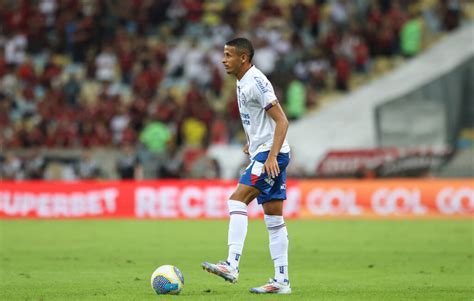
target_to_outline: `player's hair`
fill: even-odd
[[[248,55],[249,59],[249,62],[251,62],[254,54],[254,49],[252,44],[248,39],[239,37],[231,40],[226,43],[225,45],[235,47],[240,53],[244,52]]]

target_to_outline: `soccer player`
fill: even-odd
[[[269,246],[275,269],[275,275],[264,285],[249,289],[254,293],[267,293],[290,294],[291,290],[288,275],[288,234],[283,216],[283,202],[286,198],[286,170],[290,157],[290,148],[286,138],[288,126],[288,121],[274,93],[273,87],[264,74],[251,63],[254,52],[251,42],[244,38],[236,38],[226,43],[222,62],[227,73],[237,77],[237,99],[241,118],[247,138],[247,143],[244,147],[244,152],[250,156],[251,162],[242,176],[236,189],[230,197],[228,204],[230,218],[228,236],[228,242],[229,250],[227,260],[214,264],[207,262],[202,262],[202,267],[209,272],[217,275],[232,283],[236,283],[239,275],[239,262],[241,257],[248,226],[247,207],[255,198],[263,206],[265,223],[269,233]]]

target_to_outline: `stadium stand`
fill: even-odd
[[[0,0],[0,144],[3,179],[43,178],[47,179],[114,178],[120,174],[116,163],[123,154],[120,149],[130,145],[129,160],[139,162],[140,170],[135,177],[153,178],[170,177],[215,177],[223,174],[218,162],[209,155],[207,147],[219,145],[240,145],[244,140],[236,106],[233,80],[226,76],[220,62],[223,44],[233,36],[244,35],[252,39],[256,47],[254,62],[274,83],[277,95],[292,120],[299,120],[331,103],[345,93],[369,82],[427,49],[441,37],[461,26],[465,19],[472,18],[472,4],[461,1],[368,1],[323,0],[313,1],[201,1],[197,0],[135,1],[42,0],[34,1]]]
[[[401,147],[409,147],[416,146],[431,147],[434,152],[446,147],[457,148],[458,140],[462,139],[464,148],[472,147],[472,136],[467,134],[461,135],[460,128],[473,128],[474,104],[472,83],[474,72],[474,48],[459,48],[469,44],[474,33],[474,26],[470,24],[446,37],[438,44],[406,64],[370,83],[342,97],[337,101],[327,105],[324,109],[309,114],[303,119],[293,123],[289,130],[288,137],[293,143],[294,158],[293,163],[298,162],[305,167],[307,173],[313,172],[319,160],[330,150],[357,150],[396,146]]]

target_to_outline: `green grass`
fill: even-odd
[[[241,273],[238,285],[233,285],[203,271],[200,267],[201,261],[216,261],[227,256],[227,221],[144,221],[122,220],[98,221],[4,221],[0,222],[0,300],[284,300],[470,300],[474,298],[473,277],[473,222],[469,220],[287,220],[290,239],[290,276],[293,292],[291,296],[270,296],[254,295],[247,292],[250,287],[263,284],[274,272],[268,249],[268,236],[262,220],[251,221],[240,269]],[[149,278],[154,269],[162,264],[174,264],[180,268],[185,278],[185,287],[180,296],[156,296],[151,288]]]

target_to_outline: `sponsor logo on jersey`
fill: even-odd
[[[245,94],[242,92],[240,93],[239,94],[239,99],[238,99],[240,106],[246,105],[245,104],[247,101]]]
[[[268,82],[269,81],[265,81],[263,78],[259,77],[254,77],[254,78],[256,82],[257,86],[263,95],[264,94],[272,91],[271,87]]]

